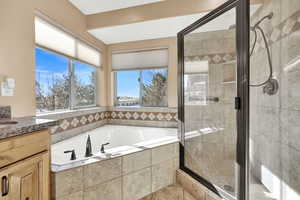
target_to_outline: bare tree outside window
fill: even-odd
[[[115,106],[129,106],[134,107],[132,106],[149,107],[167,107],[167,69],[148,69],[146,70],[119,71],[115,73],[116,79],[116,91]]]
[[[141,90],[142,97],[141,98],[142,106],[147,107],[163,107],[167,106],[167,71],[165,70],[143,70],[142,73],[143,80]]]
[[[96,79],[96,68],[76,61],[75,63],[74,61],[74,77],[75,97],[75,106],[77,107],[81,107],[85,106],[94,105],[96,104],[95,100],[96,98],[95,93],[96,87],[95,89]]]
[[[42,50],[37,48],[36,52],[36,105],[38,113],[65,110],[78,107],[95,105],[96,93],[95,82],[96,84],[96,68],[79,62],[71,60],[63,56]]]

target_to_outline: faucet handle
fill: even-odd
[[[109,145],[111,143],[108,142],[101,145],[101,153],[105,153],[105,146]]]
[[[76,154],[74,149],[72,150],[68,150],[64,151],[65,155],[67,153],[71,153],[71,159],[69,160],[76,160]]]

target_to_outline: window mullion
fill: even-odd
[[[120,106],[119,103],[117,93],[118,95],[118,86],[117,88],[118,84],[118,74],[117,72],[113,72],[114,80],[114,89],[113,87],[114,91],[114,105],[116,106]]]
[[[142,87],[143,79],[142,70],[140,70],[139,73],[139,84],[140,88],[139,97],[139,102],[140,106],[143,106],[143,100],[142,99],[143,95],[143,91]]]
[[[70,104],[70,109],[74,109],[76,100],[75,96],[76,92],[75,89],[76,91],[75,84],[76,84],[75,81],[74,64],[73,60],[71,58],[69,61],[69,66],[70,82],[70,88],[69,93],[70,97],[70,101],[69,106]]]

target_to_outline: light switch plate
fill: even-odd
[[[6,82],[2,82],[1,85],[1,96],[13,96],[14,94],[14,89],[9,88],[7,87],[7,83]]]
[[[11,78],[7,78],[6,80],[7,84],[7,87],[11,89],[14,89],[15,87],[15,79]]]

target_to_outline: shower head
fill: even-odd
[[[272,11],[271,13],[267,15],[262,18],[253,26],[254,28],[260,25],[260,23],[261,23],[266,19],[271,20],[273,18],[274,14]]]
[[[267,18],[270,20],[273,18],[274,14],[272,11],[268,16],[267,14]]]

